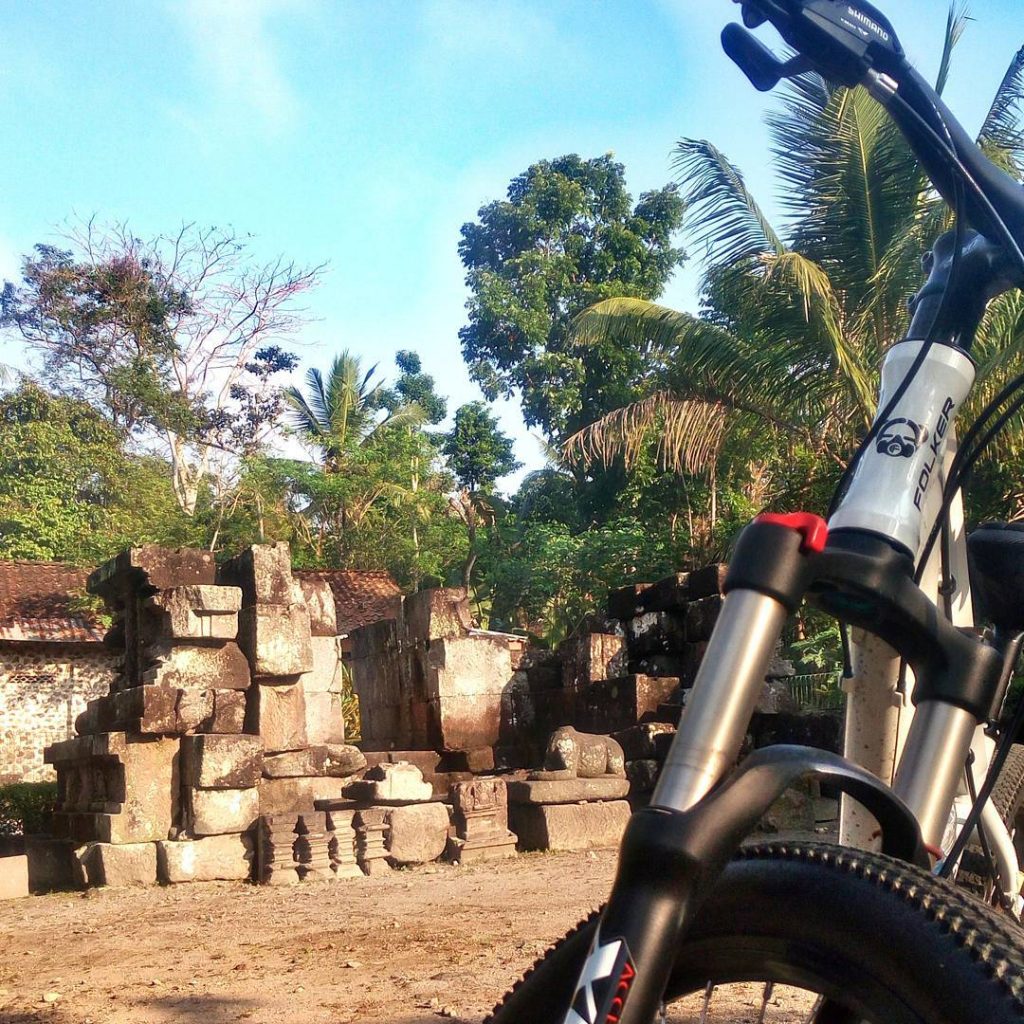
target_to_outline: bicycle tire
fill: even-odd
[[[1002,767],[992,792],[991,799],[1001,818],[1013,837],[1014,845],[1020,859],[1024,862],[1024,744],[1013,744]]]
[[[992,910],[950,884],[915,867],[883,855],[816,843],[767,843],[744,847],[718,880],[680,946],[666,996],[666,1003],[713,983],[771,981],[809,989],[848,1011],[849,1017],[884,1024],[998,1024],[1024,1019],[1024,935]],[[500,1002],[484,1024],[562,1024],[599,915],[597,911],[553,947]]]

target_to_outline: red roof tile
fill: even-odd
[[[347,634],[359,627],[382,619],[393,618],[398,614],[402,593],[398,585],[388,572],[333,569],[325,570],[295,570],[294,575],[300,578],[319,578],[329,583],[335,598],[338,634]]]
[[[102,641],[106,628],[89,612],[73,607],[76,600],[84,596],[88,570],[57,562],[0,562],[0,640],[42,642],[89,643]]]

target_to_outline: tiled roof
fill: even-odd
[[[347,634],[359,627],[382,619],[393,618],[398,614],[402,593],[398,585],[388,572],[333,569],[325,570],[296,570],[294,574],[301,578],[319,578],[329,583],[335,598],[337,617],[338,634]]]
[[[13,641],[80,643],[101,642],[105,632],[104,626],[88,612],[73,607],[75,600],[84,596],[88,570],[56,562],[0,562],[0,640]]]

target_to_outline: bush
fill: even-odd
[[[0,836],[8,836],[37,833],[47,830],[48,816],[56,800],[57,792],[56,784],[51,782],[25,782],[0,786]]]

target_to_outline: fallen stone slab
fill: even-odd
[[[271,677],[296,677],[313,669],[309,614],[303,604],[259,604],[243,608],[239,614],[239,645],[248,658],[253,676],[260,678]]]
[[[631,813],[629,802],[618,800],[577,804],[514,804],[510,807],[511,825],[519,840],[519,849],[526,850],[577,851],[618,846]]]
[[[154,885],[157,879],[157,848],[154,842],[123,844],[97,843],[88,844],[76,851],[80,884],[91,887],[105,886],[118,887],[137,885]]]
[[[159,881],[170,884],[198,881],[229,880],[245,880],[251,878],[253,867],[253,839],[247,835],[225,834],[193,840],[173,841],[162,841],[156,844]]]
[[[270,778],[283,778],[328,776],[342,778],[348,777],[365,768],[366,760],[361,751],[354,747],[341,744],[325,744],[273,755],[263,758],[263,776]]]
[[[313,810],[317,801],[340,801],[348,784],[346,779],[327,777],[296,777],[294,778],[263,778],[258,785],[260,810],[262,814],[269,815],[283,814]]]
[[[27,855],[0,857],[0,900],[5,900],[23,897],[27,897],[30,893],[29,882],[29,867]]]
[[[244,832],[254,824],[260,813],[259,790],[254,787],[242,789],[203,790],[195,789],[187,791],[189,799],[188,831],[196,837]]]
[[[447,847],[450,823],[446,806],[441,803],[430,803],[393,808],[388,811],[385,819],[390,828],[386,843],[390,859],[397,865],[407,865],[428,863],[441,857]]]
[[[430,801],[433,796],[433,788],[430,783],[424,781],[422,773],[416,765],[401,762],[393,764],[381,764],[369,769],[362,780],[349,784],[344,791],[345,797],[369,804],[416,803]]]
[[[245,690],[250,682],[250,670],[248,660],[236,642],[226,642],[222,644],[201,646],[197,644],[164,645],[153,651],[158,663],[145,670],[142,676],[142,683],[155,686],[200,689],[226,689]]]
[[[263,748],[259,737],[244,735],[198,735],[183,737],[181,742],[183,778],[185,785],[203,789],[246,789],[256,786],[262,774]]]
[[[517,855],[517,836],[509,831],[502,835],[489,836],[481,839],[465,839],[457,836],[449,838],[445,856],[450,862],[462,865],[479,862],[505,859]]]
[[[629,791],[629,782],[626,778],[609,776],[604,778],[551,780],[511,780],[506,783],[509,804],[538,805],[561,804],[572,804],[587,801],[614,801],[623,799]]]

